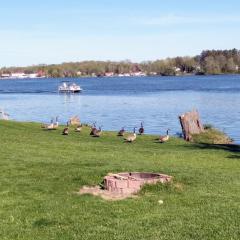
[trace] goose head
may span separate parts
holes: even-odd
[[[134,127],[133,132],[135,135],[136,133],[136,127]]]

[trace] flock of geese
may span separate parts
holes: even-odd
[[[133,142],[137,139],[136,128],[135,126],[132,133],[127,133],[125,129],[125,127],[122,127],[117,134],[117,136],[121,137],[125,137],[124,138],[125,141],[131,143]],[[58,117],[56,117],[55,122],[53,118],[51,119],[51,123],[49,124],[42,124],[42,126],[41,127],[46,130],[57,130],[59,126]],[[99,138],[102,134],[102,127],[101,125],[98,129],[96,126],[96,122],[92,124],[90,131],[90,135],[93,137],[97,137]],[[163,136],[159,136],[156,140],[161,143],[164,143],[168,141],[170,137],[169,136],[169,130],[171,129],[167,129],[166,133],[167,134]],[[66,126],[63,130],[62,135],[69,135],[69,122],[67,122]],[[143,135],[145,131],[143,124],[143,122],[141,122],[141,125],[139,129],[138,130],[138,135]],[[76,126],[74,131],[80,133],[82,130],[83,126],[84,125],[80,124]]]

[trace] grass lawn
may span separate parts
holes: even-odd
[[[106,132],[100,139],[89,137],[89,129],[85,128],[82,134],[72,132],[67,136],[61,136],[61,129],[54,131],[45,131],[40,128],[40,124],[32,123],[21,123],[0,121],[0,240],[27,240],[47,240],[51,239],[62,240],[82,239],[87,240],[104,239],[140,239],[145,240],[172,239],[176,240],[197,239],[236,240],[240,238],[240,146],[196,144],[187,143],[180,139],[173,138],[165,144],[155,143],[154,136],[140,136],[134,144],[123,143],[122,138],[116,137],[116,133]],[[88,195],[80,196],[75,193],[84,185],[95,185],[101,182],[103,176],[110,172],[118,173],[124,171],[140,171],[159,172],[174,176],[173,184],[147,186],[139,193],[137,198],[127,199],[119,201],[106,201],[100,198]],[[163,204],[159,204],[158,200],[163,200]]]

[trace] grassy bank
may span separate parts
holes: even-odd
[[[240,179],[239,171],[240,167],[240,147],[231,145],[191,144],[178,139],[172,139],[165,144],[154,143],[154,136],[140,136],[134,144],[127,144],[114,133],[108,132],[98,139],[89,137],[89,130],[85,128],[82,134],[72,132],[69,136],[61,136],[61,129],[51,132],[43,131],[37,123],[20,123],[0,121],[0,211],[0,240],[15,239],[27,240],[32,239],[38,240],[49,239],[67,240],[74,239],[172,239],[239,239],[240,233],[239,227]],[[123,171],[140,171],[161,172],[174,176],[174,183],[166,185],[145,186],[137,198],[111,202],[88,195],[80,196],[74,193],[83,185],[94,185],[100,182],[108,172],[120,172]],[[158,200],[163,200],[163,205],[158,204]]]

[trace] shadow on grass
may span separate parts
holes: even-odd
[[[232,155],[227,158],[231,159],[239,159],[240,161],[240,155]]]
[[[40,218],[42,219],[37,220],[33,223],[33,227],[37,227],[38,228],[52,226],[57,224],[57,223],[56,221],[52,221],[44,218]]]
[[[240,145],[232,144],[212,144],[198,143],[200,144],[196,144],[185,146],[187,147],[202,149],[218,150],[222,150],[230,152],[239,153],[240,153]],[[240,157],[240,155],[235,155],[239,157]]]

